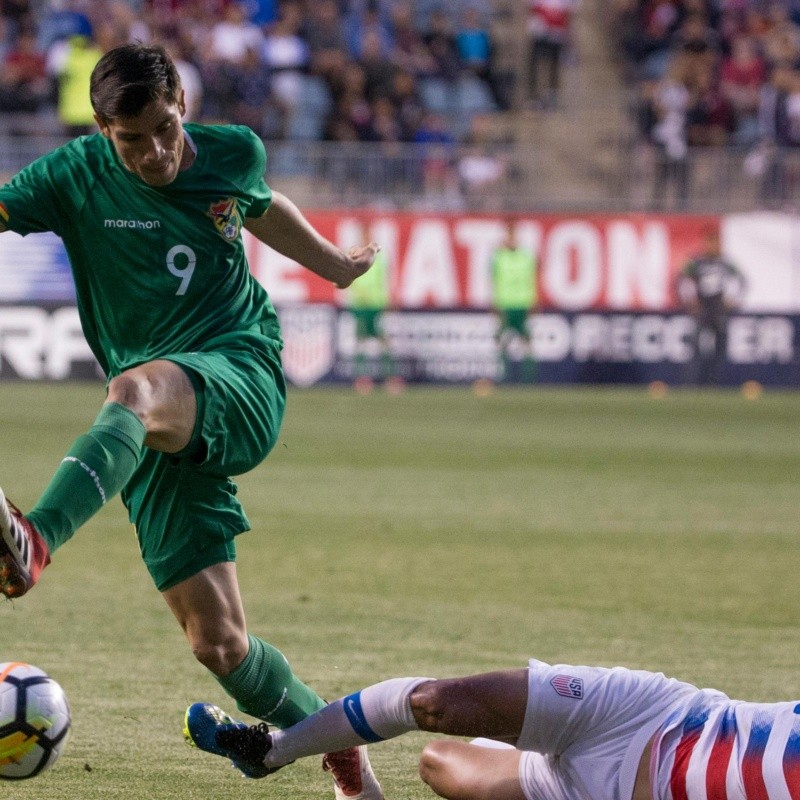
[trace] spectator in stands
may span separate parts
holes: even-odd
[[[279,13],[279,4],[278,0],[247,0],[247,7],[250,11],[249,16],[249,21],[254,24],[262,28],[270,26],[278,19]]]
[[[758,41],[763,41],[770,27],[767,17],[761,6],[749,3],[746,9],[742,32],[752,36]]]
[[[718,40],[720,34],[719,27],[721,20],[721,4],[716,0],[680,0],[679,14],[682,23],[688,16],[699,16],[704,19],[708,28]],[[725,0],[724,8],[729,8],[739,0]]]
[[[667,75],[655,88],[653,99],[653,110],[656,120],[652,130],[652,138],[656,151],[656,158],[653,202],[656,207],[663,207],[667,201],[670,186],[674,187],[675,203],[680,209],[685,206],[688,196],[688,183],[689,171],[687,129],[687,117],[690,100],[690,94],[686,84],[686,64],[680,60],[673,60]]]
[[[260,53],[263,46],[263,35],[259,27],[249,21],[245,4],[240,2],[231,2],[225,8],[223,18],[211,28],[208,42],[210,58],[220,63],[240,66],[249,59],[251,53]]]
[[[241,2],[232,2],[226,5],[218,17],[198,25],[194,33],[198,40],[199,68],[204,89],[201,115],[204,121],[225,123],[232,121],[243,109],[238,81],[244,69],[249,69],[254,57],[260,59],[263,46],[263,35],[259,27],[249,21],[247,6]],[[259,94],[263,87],[257,77],[253,76],[259,85]],[[259,97],[254,103],[262,102]]]
[[[0,15],[0,64],[4,60],[7,52],[11,45],[11,35],[10,24],[6,18]]]
[[[0,67],[0,112],[37,112],[49,98],[51,93],[51,84],[46,73],[45,58],[37,48],[37,40],[34,32],[29,29],[22,29],[16,37],[16,42],[6,54]]]
[[[712,70],[706,69],[697,71],[693,78],[690,93],[690,102],[687,111],[687,139],[689,146],[724,146],[733,128],[733,117],[730,105],[722,93]]]
[[[671,53],[672,38],[679,24],[680,19],[677,3],[672,0],[651,0],[641,9],[637,24],[633,23],[624,43],[625,49],[634,64],[634,72],[637,78],[643,80],[660,80],[666,73]]]
[[[468,5],[461,16],[456,31],[456,45],[462,66],[488,82],[490,74],[492,47],[491,39],[488,29],[483,23],[481,16],[476,8]]]
[[[233,77],[234,102],[230,121],[235,124],[246,125],[256,132],[260,137],[273,138],[272,134],[280,129],[280,122],[271,98],[271,76],[261,60],[261,48],[256,49],[248,49],[243,62],[235,67]]]
[[[727,3],[722,9],[716,27],[716,29],[719,35],[723,53],[727,56],[732,52],[734,40],[741,35],[749,36],[755,43],[759,40],[751,33],[745,30],[744,17],[744,10],[733,7]]]
[[[493,135],[491,128],[491,117],[487,114],[477,114],[472,117],[469,130],[464,140],[458,163],[458,172],[462,194],[469,209],[485,211],[500,211],[504,194],[502,190],[507,176],[508,168],[507,159],[501,149],[501,144]]]
[[[732,108],[734,120],[733,143],[738,145],[751,146],[756,142],[758,135],[758,113],[760,90],[766,79],[766,66],[753,38],[745,34],[740,34],[733,39],[731,54],[722,62],[721,77],[721,92]]]
[[[759,125],[760,141],[749,162],[751,172],[762,177],[761,200],[767,206],[781,206],[789,197],[789,174],[786,161],[788,148],[800,146],[800,126],[794,126],[790,112],[796,103],[789,102],[797,86],[797,72],[791,64],[780,63],[773,67],[769,82],[761,89],[759,111]]]
[[[198,65],[204,89],[202,99],[200,116],[204,123],[224,123],[230,120],[233,114],[233,105],[235,97],[235,81],[236,71],[234,65],[207,58],[200,58]]]
[[[381,58],[388,58],[393,48],[394,43],[388,15],[376,0],[368,0],[363,5],[356,3],[351,3],[344,20],[344,26],[350,57],[362,63],[365,56],[363,48],[364,42],[368,36],[373,43],[376,41]]]
[[[361,55],[359,61],[360,65],[364,71],[366,83],[366,96],[372,103],[375,99],[390,97],[396,69],[390,60],[389,56],[390,50],[386,50],[378,32],[372,29],[366,29],[363,34],[359,49]]]
[[[706,75],[715,71],[721,51],[721,45],[718,34],[708,24],[707,18],[703,15],[697,13],[688,15],[673,38],[672,47],[673,59],[679,59],[683,62],[682,67],[686,75],[686,79],[690,84],[696,80],[707,81]]]
[[[501,76],[496,74],[494,60],[494,49],[490,32],[481,15],[475,7],[469,5],[460,17],[456,31],[456,43],[463,70],[475,76],[487,84],[498,108],[507,111],[511,105],[511,99],[508,92],[509,76]]]
[[[336,0],[316,0],[311,6],[305,25],[304,35],[310,51],[310,68],[311,72],[324,78],[334,92],[337,86],[342,80],[345,66],[347,62],[347,44]]]
[[[285,131],[288,118],[293,114],[300,101],[304,88],[304,76],[309,67],[310,57],[308,45],[300,35],[303,19],[300,3],[287,1],[280,4],[277,20],[265,36],[263,55],[264,67],[270,72],[272,79],[273,100],[282,116],[282,123]]]
[[[388,97],[380,96],[371,101],[372,127],[375,140],[385,143],[398,143],[402,141],[403,132],[391,101]]]
[[[91,24],[87,15],[78,6],[77,0],[65,0],[61,3],[48,3],[41,18],[38,31],[38,48],[45,54],[56,41],[69,39],[73,36],[87,36],[91,34]]]
[[[167,39],[165,43],[166,48],[172,58],[180,77],[183,90],[186,109],[183,119],[186,122],[195,121],[199,118],[202,105],[203,93],[202,77],[198,68],[191,60],[192,56],[190,48],[185,40],[175,39]]]
[[[436,66],[420,32],[416,26],[414,18],[412,5],[406,0],[398,0],[392,9],[392,33],[394,40],[394,49],[392,55],[392,59],[395,65],[402,70],[418,78],[424,75],[430,75],[435,72]]]
[[[436,8],[430,16],[429,30],[424,34],[423,40],[431,58],[431,69],[430,76],[442,79],[452,86],[460,76],[462,66],[450,17],[442,8]]]
[[[768,28],[763,37],[763,41],[766,57],[770,64],[787,63],[796,64],[800,58],[800,27],[791,20],[786,2],[775,2],[769,7],[768,18]]]
[[[421,145],[423,196],[429,200],[436,199],[445,205],[452,202],[455,197],[460,197],[456,167],[456,140],[450,131],[446,119],[440,114],[427,111],[413,137],[414,142]]]
[[[421,125],[425,113],[425,109],[419,95],[417,79],[411,74],[401,69],[396,69],[393,76],[390,93],[390,97],[402,132],[401,137],[404,142],[413,141],[416,134]]]
[[[366,95],[366,77],[363,68],[355,62],[349,62],[344,67],[341,82],[336,88],[333,116],[347,120],[358,141],[374,141],[376,137],[372,123],[372,110]]]
[[[106,7],[107,20],[117,29],[125,32],[120,39],[124,42],[135,41],[146,43],[152,41],[152,30],[148,22],[141,15],[137,14],[131,3],[124,0],[114,0]]]
[[[786,104],[787,108],[788,124],[791,139],[793,147],[800,147],[800,70],[794,69],[791,74],[788,87]]]
[[[27,28],[29,29],[35,26],[34,8],[31,0],[3,0],[0,4],[0,12],[10,25],[11,31],[15,35],[21,30]]]
[[[570,42],[572,18],[576,7],[576,0],[529,0],[529,18],[528,27],[530,46],[529,79],[529,92],[534,103],[543,108],[553,108],[557,105],[561,79],[561,65],[564,53]],[[541,74],[547,72],[546,78]]]

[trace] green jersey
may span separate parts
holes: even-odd
[[[172,354],[213,349],[213,338],[250,330],[280,341],[277,317],[265,290],[250,274],[240,233],[244,218],[263,215],[272,198],[264,177],[267,157],[261,140],[248,128],[237,126],[205,126],[186,124],[185,131],[196,154],[195,162],[166,187],[151,187],[124,167],[111,142],[100,134],[81,137],[35,161],[0,189],[0,207],[6,227],[21,234],[51,230],[62,238],[70,260],[84,336],[109,378],[130,367]]]
[[[493,300],[495,307],[499,309],[507,309],[511,308],[528,309],[536,304],[536,290],[535,259],[529,251],[504,247],[496,252],[491,265]]]

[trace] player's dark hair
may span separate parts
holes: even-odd
[[[133,43],[112,49],[102,57],[93,70],[90,82],[90,97],[92,106],[97,115],[105,120],[137,116],[148,103],[162,98],[171,103],[178,101],[181,87],[180,79],[175,65],[163,47]]]

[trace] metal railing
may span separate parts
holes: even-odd
[[[748,151],[726,148],[694,148],[680,162],[670,161],[657,149],[644,143],[612,142],[596,160],[586,158],[570,172],[548,158],[547,151],[531,146],[468,147],[443,145],[307,142],[267,142],[269,183],[306,207],[363,207],[439,211],[514,212],[531,211],[615,211],[719,213],[769,208],[795,210],[800,206],[800,149]],[[62,144],[65,140],[32,134],[24,136],[0,137],[0,180],[6,179],[39,156]]]
[[[629,210],[704,213],[726,213],[770,209],[796,212],[800,206],[800,148],[758,147],[754,148],[714,147],[690,148],[682,160],[669,159],[662,149],[640,142],[619,146],[616,175],[610,176],[610,194],[624,199]]]

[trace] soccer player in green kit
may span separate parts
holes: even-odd
[[[384,250],[377,253],[374,263],[368,271],[353,282],[348,291],[349,306],[356,323],[356,351],[354,361],[354,388],[361,393],[367,393],[374,388],[374,369],[370,362],[376,357],[380,358],[378,378],[382,380],[388,392],[397,394],[404,389],[404,379],[395,373],[395,365],[390,343],[383,328],[383,316],[390,303],[389,278],[389,264]]]
[[[245,712],[283,729],[324,706],[324,701],[296,677],[281,652],[247,631],[236,575],[234,536],[250,528],[229,476],[244,473],[263,461],[277,439],[286,402],[279,325],[268,295],[250,274],[241,238],[242,227],[273,248],[342,288],[370,268],[378,249],[373,242],[344,252],[318,234],[291,201],[265,184],[266,155],[261,141],[247,127],[183,125],[184,97],[174,65],[162,48],[133,44],[110,50],[95,67],[91,81],[91,99],[100,133],[75,140],[31,164],[0,189],[0,231],[52,231],[62,237],[70,259],[84,334],[108,378],[106,399],[92,427],[73,444],[33,509],[25,516],[0,493],[0,594],[18,598],[32,587],[55,551],[110,498],[121,492],[151,576],[181,626],[195,655]],[[332,774],[337,798],[383,799],[363,747],[326,755],[323,764]],[[211,736],[197,736],[193,743],[225,757]],[[248,777],[262,777],[262,770],[231,758]]]
[[[528,317],[536,302],[536,261],[533,253],[522,247],[518,241],[513,227],[510,223],[507,227],[505,240],[493,255],[491,263],[492,299],[499,316],[496,338],[502,361],[504,375],[508,378],[512,372],[511,367],[513,359],[509,357],[509,345],[514,338],[521,340],[524,346],[520,378],[526,383],[535,379],[535,367],[532,354],[530,334],[527,327]]]

